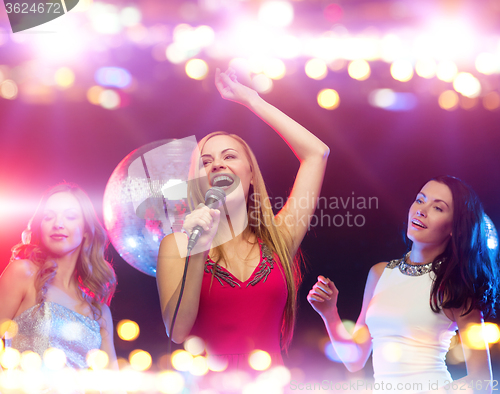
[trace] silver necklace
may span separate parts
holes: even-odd
[[[428,273],[432,270],[432,266],[433,262],[431,262],[424,264],[413,264],[409,262],[410,252],[408,252],[404,258],[397,260],[393,260],[388,266],[388,268],[393,268],[396,266],[398,266],[401,273],[408,276],[421,276]],[[443,261],[441,260],[436,263],[438,267]]]

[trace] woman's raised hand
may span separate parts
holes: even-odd
[[[215,84],[219,92],[223,98],[247,106],[249,105],[252,99],[259,97],[256,91],[238,82],[234,68],[228,68],[227,72],[222,72],[218,67],[215,74]]]
[[[318,281],[314,285],[308,294],[307,299],[310,304],[313,308],[317,312],[324,318],[328,318],[329,313],[334,312],[337,307],[338,290],[332,281],[325,277],[320,275],[318,277]]]

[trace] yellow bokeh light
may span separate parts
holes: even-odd
[[[485,349],[487,345],[485,333],[483,329],[483,324],[471,324],[466,327],[465,334],[462,336],[463,340],[463,345],[470,349]]]
[[[228,366],[228,360],[223,358],[224,357],[211,356],[209,355],[207,359],[208,368],[212,371],[219,372],[221,372],[225,370]]]
[[[500,341],[500,330],[497,324],[489,322],[485,322],[487,323],[484,323],[484,335],[488,343],[496,343]]]
[[[463,363],[465,360],[466,353],[468,354],[470,353],[470,349],[462,347],[462,345],[461,344],[456,346],[449,350],[447,354],[446,359],[447,363],[449,363],[454,365],[456,364]]]
[[[337,334],[344,338],[345,339],[350,339],[350,338],[355,326],[354,322],[350,320],[342,320],[336,327]]]
[[[106,352],[103,351],[98,349],[93,349],[88,352],[86,358],[87,363],[89,367],[93,370],[101,370],[106,368],[109,362],[109,358]]]
[[[75,79],[75,76],[72,70],[67,67],[60,67],[56,72],[54,78],[56,84],[60,87],[64,89],[65,88],[71,87],[74,83]]]
[[[500,96],[498,92],[492,91],[483,97],[483,106],[487,109],[491,111],[498,109],[500,106]]]
[[[21,359],[21,355],[17,349],[9,348],[5,348],[5,349],[0,356],[0,364],[3,368],[7,369],[11,369],[16,368],[19,364]]]
[[[186,351],[193,355],[198,355],[202,354],[205,350],[205,345],[204,341],[200,338],[195,336],[190,336],[184,343],[184,347]]]
[[[49,348],[44,352],[43,356],[43,360],[46,367],[53,370],[60,370],[65,366],[66,362],[66,356],[63,350],[55,348]]]
[[[182,371],[186,371],[190,370],[191,366],[193,363],[193,357],[189,352],[182,350],[177,350],[173,352],[171,360],[172,360],[172,366],[177,370]]]
[[[355,60],[349,63],[348,68],[348,72],[351,77],[351,78],[362,81],[367,79],[370,75],[371,71],[368,62],[362,59],[358,59],[360,60]]]
[[[4,348],[4,344],[3,339],[0,338],[0,355],[1,353],[2,352]]]
[[[20,364],[21,368],[25,371],[36,371],[40,369],[42,365],[42,360],[39,354],[31,351],[26,351],[21,354]]]
[[[250,355],[248,361],[250,366],[255,370],[259,371],[263,371],[269,368],[271,364],[271,359],[270,354],[262,350],[254,350]]]
[[[205,79],[208,73],[208,66],[206,62],[200,59],[191,59],[186,63],[185,67],[185,71],[188,76],[189,77],[196,80],[201,80]]]
[[[486,75],[490,75],[500,71],[500,60],[499,56],[495,56],[494,54],[488,53],[481,53],[476,57],[475,66],[477,71],[481,73]]]
[[[8,319],[7,319],[0,321],[0,337],[4,337],[6,339],[11,339],[15,337],[17,335],[18,331],[18,326],[16,322],[12,320]]]
[[[286,73],[286,66],[282,60],[275,58],[267,59],[264,61],[262,69],[264,74],[271,79],[278,80],[284,77]]]
[[[18,94],[18,88],[15,82],[11,80],[4,80],[0,85],[0,97],[2,97],[6,99],[12,100],[16,98]]]
[[[314,58],[308,61],[305,66],[305,72],[308,77],[312,79],[319,80],[323,79],[327,76],[328,72],[328,68],[326,64],[323,60]]]
[[[332,110],[338,107],[340,103],[339,95],[338,94],[335,90],[331,89],[323,89],[318,93],[317,97],[317,101],[320,107],[330,110]]]
[[[434,77],[436,74],[437,65],[436,62],[432,59],[421,59],[416,62],[415,67],[415,71],[417,75],[423,78],[429,79]]]
[[[355,343],[360,344],[364,343],[370,339],[371,337],[368,328],[365,326],[361,326],[353,335],[353,339]]]
[[[466,72],[462,72],[457,74],[453,81],[453,86],[456,91],[467,97],[472,98],[478,97],[481,92],[481,85],[478,79],[471,74]]]
[[[156,384],[157,388],[161,393],[168,394],[176,394],[182,392],[185,384],[183,376],[179,373],[175,371],[168,371],[160,373],[157,377]]]
[[[209,369],[207,360],[205,357],[201,356],[197,356],[193,358],[193,362],[189,371],[193,375],[197,376],[201,376],[207,374]]]
[[[406,82],[412,79],[413,75],[413,67],[410,61],[400,59],[393,62],[390,68],[391,75],[394,79],[402,82]]]
[[[458,69],[454,62],[450,61],[442,61],[437,65],[436,74],[437,78],[445,82],[452,82],[457,74],[458,73]]]
[[[147,352],[143,350],[138,349],[131,352],[129,356],[129,361],[132,368],[138,371],[144,371],[150,368],[152,364],[152,359],[151,355]]]
[[[128,341],[132,341],[138,338],[140,331],[139,326],[136,322],[126,319],[120,321],[117,325],[117,333],[119,337],[123,340]]]
[[[87,92],[87,98],[90,103],[96,105],[100,105],[100,101],[99,101],[101,93],[105,90],[105,89],[100,86],[94,86],[90,88],[89,88]]]
[[[438,101],[439,105],[442,109],[449,110],[453,110],[457,107],[459,100],[458,96],[456,92],[452,90],[448,90],[443,92],[439,95]]]
[[[259,74],[252,78],[252,86],[257,92],[262,93],[268,93],[272,90],[273,86],[273,82],[270,78],[263,74]]]

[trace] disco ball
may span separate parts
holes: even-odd
[[[106,186],[103,203],[104,224],[112,244],[123,259],[133,267],[146,274],[156,277],[156,268],[159,245],[164,236],[174,231],[180,231],[183,218],[187,211],[187,183],[191,157],[197,146],[196,138],[193,136],[181,139],[157,141],[143,146],[127,155],[114,170]]]

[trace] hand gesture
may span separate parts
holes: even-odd
[[[318,280],[308,294],[307,299],[308,301],[315,311],[319,313],[323,318],[327,318],[329,314],[335,311],[337,307],[338,290],[332,281],[325,277],[320,275],[318,276]]]
[[[259,97],[256,91],[238,82],[235,71],[234,69],[230,68],[224,73],[217,67],[215,75],[215,84],[219,92],[224,99],[236,102],[246,106],[248,106],[252,99]]]
[[[201,203],[197,207],[194,211],[187,215],[184,221],[183,228],[188,234],[191,234],[196,226],[199,226],[203,228],[203,233],[199,239],[191,254],[194,254],[210,250],[213,239],[217,231],[220,219],[220,211],[208,208],[207,206]]]

